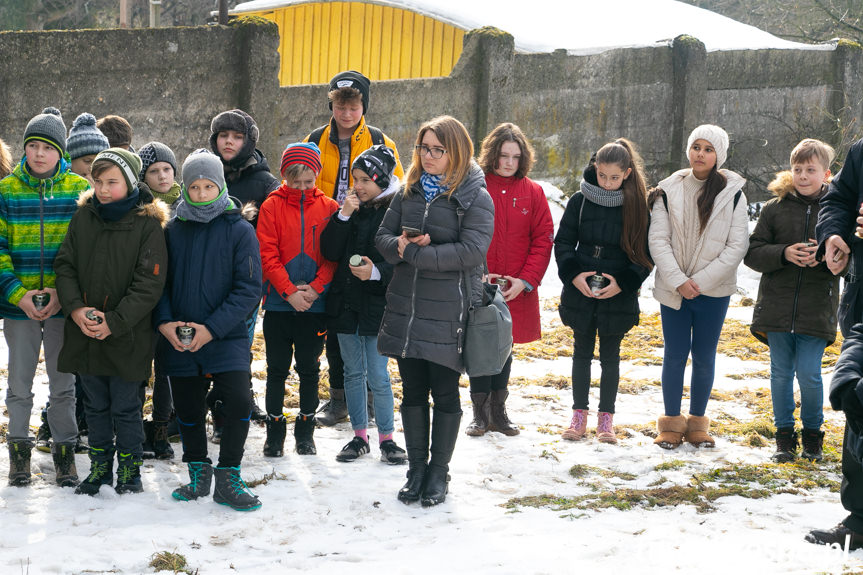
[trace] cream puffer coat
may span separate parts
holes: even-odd
[[[742,193],[735,207],[734,197],[747,181],[739,175],[727,170],[719,170],[727,178],[727,184],[716,198],[711,215],[704,230],[697,239],[695,254],[691,261],[683,261],[684,211],[683,180],[692,171],[688,168],[676,172],[659,183],[658,187],[665,192],[667,203],[659,199],[653,204],[649,238],[649,251],[656,265],[654,297],[662,304],[675,309],[680,309],[682,298],[676,288],[691,278],[699,286],[701,294],[713,297],[724,297],[734,294],[737,288],[736,272],[748,249],[748,209],[746,199]]]

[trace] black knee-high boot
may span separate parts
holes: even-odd
[[[431,458],[427,469],[421,499],[422,506],[432,506],[444,502],[448,488],[449,477],[448,472],[448,465],[451,459],[458,436],[462,412],[448,413],[435,409],[431,433]]]
[[[425,476],[429,454],[429,440],[430,418],[429,408],[427,404],[423,406],[401,406],[400,410],[403,424],[409,467],[407,474],[407,481],[399,491],[398,498],[402,502],[407,503],[418,501],[421,495],[423,482]]]

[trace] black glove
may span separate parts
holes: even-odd
[[[847,423],[856,434],[863,435],[863,407],[856,392],[855,386],[849,386],[843,393],[841,397],[842,407],[847,419]]]

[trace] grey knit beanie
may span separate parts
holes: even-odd
[[[688,139],[687,146],[687,153],[697,139],[702,139],[708,141],[714,147],[716,154],[716,168],[717,170],[726,162],[729,145],[729,137],[726,131],[718,126],[709,124],[705,124],[699,126],[693,130]]]
[[[59,152],[62,157],[66,152],[66,127],[63,121],[61,113],[57,108],[51,107],[45,107],[41,113],[30,120],[25,129],[24,138],[24,144],[31,140],[39,140],[54,146]]]
[[[182,167],[182,178],[184,187],[192,184],[195,180],[202,179],[207,179],[213,182],[222,190],[226,186],[223,165],[219,157],[205,149],[200,149],[191,153],[186,159]]]
[[[81,157],[98,153],[110,147],[108,140],[96,126],[96,117],[89,113],[81,113],[74,121],[67,140],[67,150],[71,159],[74,160]]]
[[[138,183],[138,174],[140,171],[141,159],[134,153],[122,148],[110,148],[99,153],[94,159],[93,163],[100,161],[108,161],[120,168],[127,185],[129,194]]]
[[[148,168],[155,163],[160,162],[166,162],[173,168],[175,180],[178,172],[175,155],[171,149],[166,145],[160,142],[152,141],[141,147],[137,152],[141,159],[142,165],[139,176],[139,180],[143,181]]]

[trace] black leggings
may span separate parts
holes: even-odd
[[[218,462],[218,467],[236,467],[240,466],[248,433],[251,404],[251,394],[249,388],[249,376],[247,371],[231,371],[212,375],[213,388],[221,404],[218,411],[224,422]],[[207,412],[206,397],[211,382],[207,376],[195,376],[193,377],[169,377],[170,387],[172,391],[178,426],[182,441],[184,462],[211,462],[208,456],[205,417]]]
[[[491,391],[506,390],[510,376],[512,361],[512,355],[511,353],[500,373],[495,375],[478,377],[470,377],[470,390],[471,394],[478,393],[490,393]]]
[[[611,413],[615,413],[615,403],[618,390],[619,380],[620,345],[625,334],[599,335],[599,354],[601,370],[599,411]],[[593,329],[587,332],[574,331],[574,345],[572,369],[572,379],[573,409],[588,409],[591,367],[596,339],[597,331]]]
[[[397,360],[403,388],[402,406],[411,407],[427,407],[430,392],[436,409],[446,413],[460,413],[459,384],[460,373],[449,368],[426,360],[411,358],[401,358]]]
[[[266,412],[274,416],[279,416],[283,413],[284,405],[285,383],[290,371],[292,360],[296,358],[296,369],[300,382],[300,413],[308,415],[315,414],[319,404],[318,394],[320,359],[324,344],[324,335],[327,329],[324,315],[319,313],[266,311],[263,323],[263,329],[266,346],[267,371],[266,394]]]

